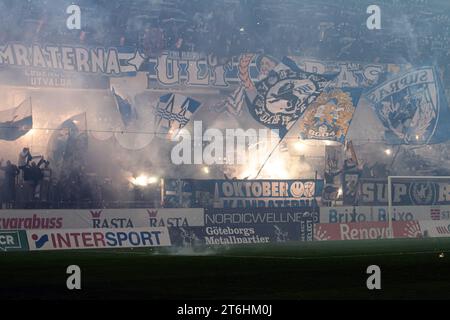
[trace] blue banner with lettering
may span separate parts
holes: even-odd
[[[411,179],[405,179],[397,180],[394,178],[391,183],[392,200],[392,204],[396,206],[403,205],[450,205],[450,179],[419,179],[415,180]],[[388,181],[385,179],[361,179],[359,184],[358,205],[388,205]]]
[[[449,134],[450,130],[450,110],[437,73],[433,67],[423,67],[408,71],[385,82],[368,93],[367,97],[372,103],[376,113],[385,128],[385,138],[387,143],[392,144],[406,144],[417,145],[439,143],[446,141],[450,138]]]
[[[277,180],[221,180],[169,179],[165,181],[164,200],[165,207],[190,207],[241,208],[270,208],[293,207],[311,206],[316,204],[316,198],[321,197],[324,183],[323,180],[305,179]]]
[[[317,223],[319,219],[318,207],[314,208],[310,207],[304,207],[300,208],[279,208],[273,209],[267,208],[251,209],[210,209],[205,212],[205,227],[174,227],[169,229],[172,244],[177,246],[192,247],[198,245],[228,245],[251,244],[260,244],[277,242],[300,241],[312,241],[314,223]]]

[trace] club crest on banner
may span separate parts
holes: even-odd
[[[411,201],[416,205],[430,205],[434,203],[436,199],[436,188],[434,183],[430,182],[418,182],[416,183],[412,183],[409,190]]]
[[[373,104],[373,106],[380,120],[385,127],[385,135],[387,142],[394,144],[421,144],[436,143],[444,141],[448,139],[444,134],[445,129],[439,125],[448,120],[449,112],[448,107],[443,97],[435,71],[432,67],[425,67],[412,70],[385,82],[381,85],[370,92],[367,97]]]
[[[256,96],[252,103],[248,104],[249,110],[252,116],[260,123],[272,129],[278,129],[281,137],[285,135],[289,128],[305,111],[308,106],[318,97],[330,80],[326,76],[305,72],[297,68],[295,71],[282,63],[272,70],[271,70],[266,78],[256,84]]]
[[[344,142],[346,134],[355,110],[350,93],[344,91],[339,89],[336,89],[329,92],[323,92],[311,106],[306,111],[303,117],[299,120],[300,136],[303,139],[308,139],[331,140],[340,142]]]

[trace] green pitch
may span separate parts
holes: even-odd
[[[0,254],[1,284],[0,299],[34,298],[39,299],[251,299],[344,299],[348,298],[373,299],[393,298],[406,299],[450,299],[450,238],[422,239],[319,242],[243,246],[226,248],[205,248],[193,250],[184,249],[176,251],[171,249],[57,251],[49,252],[13,252]],[[73,263],[81,268],[82,290],[69,291],[66,287],[66,268]],[[374,263],[381,268],[381,290],[369,291],[366,286],[366,268]],[[444,257],[438,257],[443,251]]]

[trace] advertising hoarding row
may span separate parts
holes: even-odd
[[[246,225],[262,223],[266,224],[293,223],[298,223],[308,214],[314,223],[344,223],[367,222],[386,222],[388,217],[388,206],[337,206],[335,207],[314,207],[270,208],[222,208],[208,209],[195,208],[171,209],[166,208],[152,209],[93,209],[17,210],[0,210],[0,230],[53,229],[125,228],[160,227],[191,227],[215,224],[219,225],[228,224],[242,224]],[[393,221],[407,221],[450,220],[450,206],[396,206],[392,207],[391,215]]]
[[[111,249],[173,246],[180,247],[210,246],[279,243],[294,241],[376,240],[394,238],[434,238],[450,236],[450,221],[393,221],[391,230],[387,222],[335,223],[323,223],[313,224],[311,218],[298,223],[282,224],[254,224],[245,226],[241,224],[222,226],[210,225],[212,226],[139,228],[103,229],[23,230],[0,231],[0,251],[26,251],[92,249]]]
[[[94,210],[2,210],[0,217],[0,251],[92,249],[175,246],[180,247],[275,243],[294,241],[352,240],[399,238],[450,237],[450,208],[445,206],[410,206],[394,207],[392,229],[387,221],[386,207],[342,207],[320,208],[316,207],[247,209],[243,208],[195,209],[132,209],[126,210],[116,209]]]

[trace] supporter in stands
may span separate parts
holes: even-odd
[[[332,205],[330,204],[332,203],[328,201],[333,201],[337,199],[338,195],[338,193],[339,185],[335,183],[335,177],[339,176],[342,172],[343,171],[329,170],[329,171],[325,171],[324,176],[325,183],[323,195],[323,202],[327,204],[328,205]]]
[[[380,163],[378,162],[374,164],[372,168],[372,173],[374,178],[387,178],[389,175],[389,171],[387,168],[386,164]]]
[[[373,178],[372,172],[371,169],[367,163],[364,163],[362,167],[361,176],[363,178]]]
[[[142,42],[144,52],[146,56],[151,57],[155,57],[159,56],[165,47],[165,40],[163,30],[159,28],[153,28],[147,27],[144,32]]]
[[[334,184],[335,177],[341,174],[342,171],[326,171],[324,175],[326,185],[327,184]]]
[[[357,168],[357,164],[351,159],[345,159],[344,162],[343,170],[344,172],[348,172],[355,171]]]
[[[32,159],[33,158],[28,147],[24,147],[22,151],[19,153],[18,164],[18,168],[22,170],[27,166]]]
[[[2,166],[3,158],[0,161],[0,170],[4,171],[5,176],[3,181],[2,192],[2,197],[0,197],[0,203],[5,203],[7,208],[11,208],[15,200],[15,194],[16,176],[20,173],[19,169],[8,160],[5,167]]]
[[[52,171],[49,166],[50,162],[45,160],[45,164],[43,169],[41,170],[42,172],[43,177],[41,185],[41,201],[48,202],[50,197],[49,198],[50,189],[51,185]]]
[[[39,199],[40,197],[41,179],[42,181],[43,176],[42,172],[39,166],[33,161],[29,170],[30,179],[33,183],[34,191],[33,198],[35,199]]]

